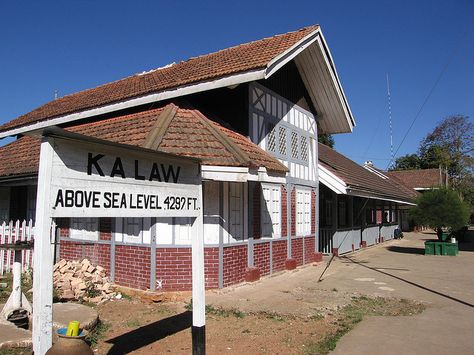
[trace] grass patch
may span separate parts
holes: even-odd
[[[327,335],[320,341],[316,343],[311,343],[306,346],[306,353],[315,355],[326,354],[335,349],[337,343],[341,337],[347,333],[366,316],[407,316],[421,313],[425,309],[424,305],[405,299],[382,298],[380,297],[374,298],[362,297],[353,298],[351,303],[338,311],[335,322],[336,330],[332,333]]]
[[[122,292],[120,292],[122,296],[122,300],[123,299],[131,301],[132,300],[132,296],[129,295]]]
[[[28,301],[32,302],[33,296],[32,292],[27,292],[32,288],[33,284],[32,271],[31,268],[29,271],[25,271],[21,276],[21,281],[22,291],[25,295]],[[12,290],[13,276],[12,272],[4,274],[0,279],[0,283],[7,283],[7,288],[0,288],[0,303],[5,303],[10,295]]]
[[[0,303],[5,303],[7,300],[11,292],[12,288],[12,273],[5,273],[0,279],[1,284],[2,283],[6,283],[8,287],[4,288],[0,288]]]
[[[141,324],[139,320],[137,319],[132,319],[128,321],[124,324],[128,327],[131,328],[136,328],[141,326]]]
[[[245,313],[237,309],[226,309],[219,307],[215,307],[211,305],[207,304],[209,305],[206,305],[205,310],[206,315],[213,315],[221,317],[227,317],[232,316],[238,318],[243,318],[247,315]],[[185,305],[185,309],[188,311],[192,311],[193,306],[192,303],[192,299]]]
[[[310,316],[309,315],[309,319],[313,321],[317,321],[321,320],[325,318],[323,314],[317,313],[318,314],[314,314]]]
[[[259,316],[275,321],[279,322],[283,322],[287,320],[288,319],[293,319],[294,317],[290,315],[286,315],[284,316],[274,312],[258,311],[260,312],[252,313],[254,315]]]
[[[111,325],[112,324],[104,322],[100,320],[99,320],[96,326],[86,337],[86,341],[91,347],[95,347],[99,341],[105,337],[105,333],[110,329]]]
[[[221,317],[227,317],[232,316],[238,318],[243,318],[247,315],[245,313],[237,309],[227,309],[219,308],[221,307],[216,308],[211,305],[206,305],[206,314],[209,315],[215,315]]]

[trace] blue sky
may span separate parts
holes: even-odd
[[[397,155],[415,152],[419,142],[443,118],[452,114],[463,114],[474,118],[474,0],[430,1],[215,1],[83,1],[4,1],[0,3],[0,122],[5,122],[31,110],[54,98],[55,90],[61,96],[180,60],[317,23],[321,25],[336,64],[340,78],[357,122],[353,134],[336,135],[336,149],[357,161],[372,160],[378,167],[385,168],[390,157],[390,146],[386,86],[386,73],[390,74],[394,147],[398,146],[414,117],[449,59],[450,63]]]

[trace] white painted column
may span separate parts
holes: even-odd
[[[41,146],[38,182],[35,235],[34,253],[35,251],[34,264],[33,287],[33,332],[32,336],[33,346],[33,353],[40,355],[44,355],[48,349],[52,346],[52,323],[53,259],[50,236],[51,227],[50,204],[51,174],[52,168],[53,148],[49,139],[44,137]]]
[[[192,339],[193,355],[201,355],[205,354],[205,290],[204,267],[204,246],[203,237],[204,233],[203,228],[203,215],[202,192],[202,185],[201,183],[198,195],[199,207],[200,211],[194,222],[194,227],[195,233],[192,239],[192,287],[193,309]]]

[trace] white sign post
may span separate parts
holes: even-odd
[[[193,309],[193,353],[198,354],[205,354],[205,319],[202,187],[199,161],[195,160],[108,142],[55,129],[46,133],[41,145],[37,200],[33,298],[33,350],[35,354],[43,354],[52,346],[52,272],[53,264],[51,248],[50,229],[52,218],[65,217],[193,217],[192,261]]]

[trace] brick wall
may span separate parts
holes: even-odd
[[[100,244],[89,241],[68,241],[62,240],[60,243],[60,247],[59,258],[69,260],[81,260],[85,258],[89,259],[94,264],[99,265],[105,268],[108,273],[110,270],[110,245],[106,244]],[[100,240],[111,240],[111,235],[110,228],[111,220],[110,218],[102,218],[99,220]],[[69,219],[57,219],[57,224],[60,231],[60,236],[63,238],[69,238]]]
[[[218,267],[219,255],[219,247],[207,247],[204,249],[205,279],[206,289],[211,289],[218,288],[218,273],[219,265]]]
[[[262,276],[270,274],[270,242],[268,242],[264,243],[254,244],[254,266],[259,268],[260,272],[261,277]]]
[[[156,253],[156,279],[162,281],[163,290],[171,290],[175,291],[184,290],[192,290],[192,257],[191,248],[157,248]]]
[[[305,240],[305,263],[310,263],[315,261],[315,237],[306,237]]]
[[[123,286],[141,289],[145,289],[149,288],[150,280],[150,247],[145,247],[122,245],[117,245],[115,248],[115,282]]]
[[[303,265],[303,238],[299,238],[297,239],[292,239],[291,242],[292,259],[296,259],[297,263],[298,267],[299,266]]]
[[[247,267],[247,245],[241,245],[237,246],[228,247],[224,248],[224,272],[223,279],[224,287],[242,282],[244,281],[245,275],[245,271]]]
[[[285,269],[285,261],[287,258],[287,240],[285,239],[280,239],[282,240],[274,241],[273,244],[273,272],[275,272],[280,271]]]
[[[151,252],[150,246],[124,245],[115,245],[115,282],[120,285],[142,289],[150,288]],[[162,290],[169,291],[192,290],[192,259],[191,248],[158,248],[156,252],[156,279],[162,281]],[[111,245],[86,241],[61,240],[60,257],[69,260],[79,260],[87,257],[92,263],[100,265],[110,272],[110,259]],[[247,245],[238,245],[224,248],[224,273],[223,277],[224,287],[243,282],[245,278],[245,271],[247,267]],[[205,266],[205,280],[207,289],[218,287],[219,269],[218,263],[219,257],[219,247],[209,247],[204,250]],[[270,242],[254,244],[254,265],[259,268],[262,276],[270,274]],[[273,272],[284,270],[287,256],[287,238],[273,240]],[[100,241],[108,241],[112,239],[111,228],[112,220],[108,218],[102,218],[99,223]],[[297,261],[298,265],[302,265],[302,239],[292,240],[293,256]],[[314,237],[306,239],[306,262],[312,262],[314,247]],[[61,236],[67,238],[69,234],[69,220],[62,220],[60,226]],[[286,191],[282,186],[282,204],[286,204]],[[286,218],[282,218],[282,225],[286,225]],[[292,191],[293,201],[294,207],[294,191]],[[286,209],[281,212],[286,215]]]
[[[282,184],[281,189],[281,233],[282,237],[286,237],[287,235],[287,193],[286,189]]]

